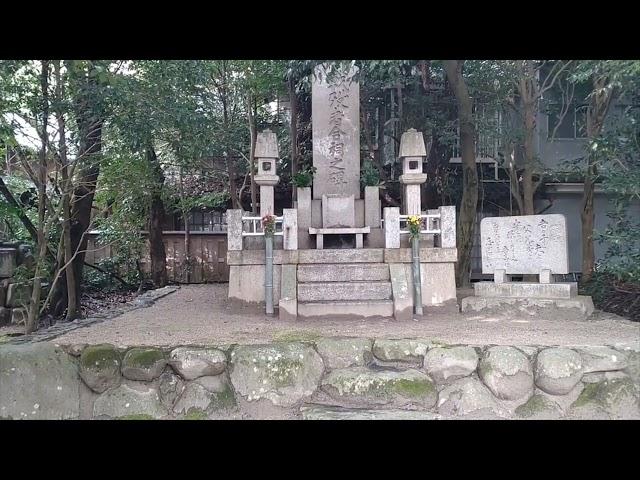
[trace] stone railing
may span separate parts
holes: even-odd
[[[455,206],[443,206],[435,210],[431,210],[425,214],[419,216],[427,220],[427,228],[421,231],[422,234],[430,234],[439,235],[439,248],[456,248],[456,213]],[[406,224],[409,215],[400,215],[400,209],[396,207],[386,207],[383,211],[383,217],[382,221],[385,237],[385,248],[400,248],[400,236],[409,233]]]
[[[117,348],[112,345],[55,345],[49,342],[0,346],[0,418],[27,419],[92,419],[109,418],[132,419],[372,419],[381,418],[414,419],[502,418],[525,419],[640,419],[638,363],[640,352],[638,342],[605,346],[534,346],[446,345],[441,342],[415,339],[325,338],[303,339],[259,345],[155,348],[149,346]]]
[[[243,238],[250,237],[263,237],[264,233],[262,229],[261,221],[261,217],[257,216],[243,216],[242,210],[238,209],[227,210],[227,228],[228,250],[233,251],[243,250]],[[273,236],[283,236],[283,248],[286,250],[297,250],[298,244],[297,209],[283,209],[283,215],[276,218],[276,231]]]

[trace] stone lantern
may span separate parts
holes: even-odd
[[[263,217],[268,213],[274,215],[274,187],[279,181],[279,177],[276,173],[276,162],[279,157],[277,138],[276,134],[268,129],[267,129],[257,135],[254,156],[258,166],[258,170],[257,174],[254,178],[256,184],[260,186],[260,216]]]
[[[414,129],[410,129],[401,136],[400,151],[400,158],[402,159],[403,173],[399,179],[404,186],[406,215],[419,215],[421,212],[421,198],[420,185],[426,181],[427,175],[422,172],[422,163],[428,154],[425,144],[422,132],[419,132]],[[429,141],[429,151],[431,146],[431,141]]]

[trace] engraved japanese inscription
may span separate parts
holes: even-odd
[[[558,214],[544,215],[517,216],[507,217],[486,217],[481,222],[481,239],[482,273],[491,274],[497,269],[505,269],[507,274],[538,274],[543,269],[549,269],[556,274],[568,274],[568,256],[566,220],[564,215]]]
[[[330,76],[324,65],[316,68],[312,86],[312,121],[313,143],[313,164],[316,168],[313,185],[313,199],[321,199],[323,194],[337,194],[352,195],[356,198],[360,198],[359,178],[360,174],[359,113],[359,85],[353,77],[357,71],[354,67],[350,69],[335,67]]]

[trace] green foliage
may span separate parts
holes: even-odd
[[[292,179],[292,183],[295,187],[302,188],[307,187],[311,187],[313,183],[313,177],[316,172],[316,168],[312,166],[307,166],[295,174]]]
[[[377,167],[369,160],[365,160],[363,163],[360,180],[362,186],[376,186],[380,185],[380,173]]]

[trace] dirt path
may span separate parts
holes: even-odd
[[[227,284],[188,285],[157,301],[153,306],[136,310],[97,324],[75,330],[55,339],[60,344],[109,342],[118,346],[145,345],[167,346],[182,345],[221,345],[233,343],[252,344],[278,340],[312,339],[322,336],[354,336],[378,338],[399,338],[422,337],[449,343],[478,344],[562,345],[597,345],[635,342],[640,341],[640,324],[613,315],[597,312],[589,321],[543,320],[532,318],[501,319],[482,316],[464,316],[460,314],[432,314],[419,321],[398,322],[391,319],[361,320],[315,320],[292,322],[283,322],[256,312],[233,312],[227,297]]]

